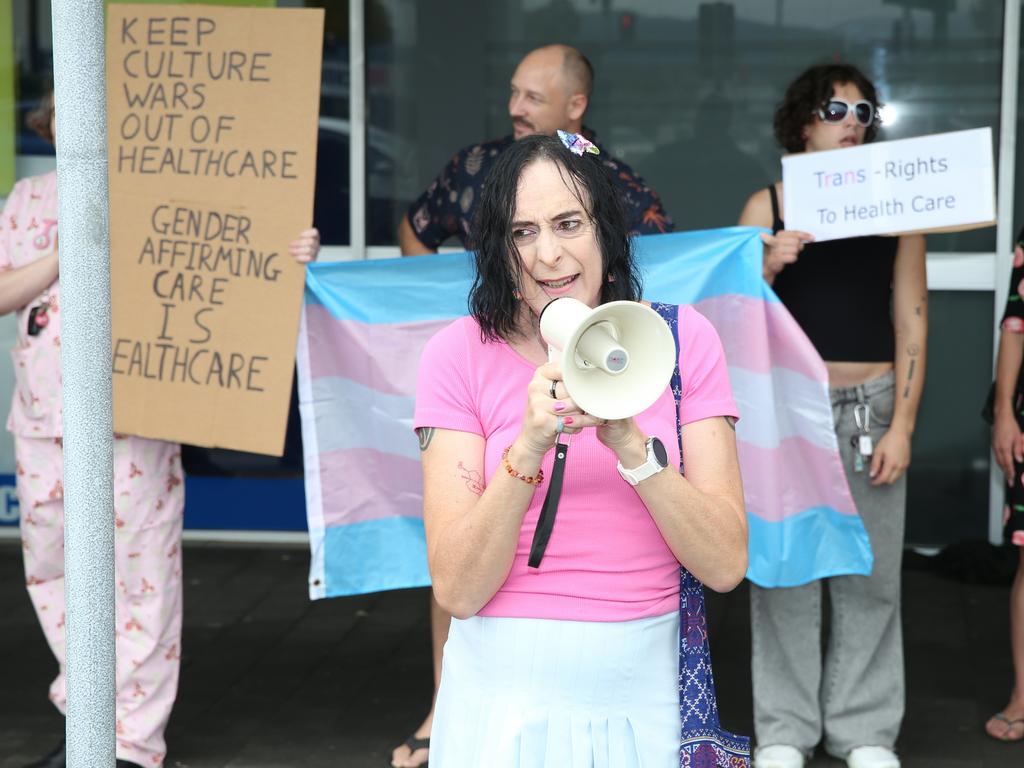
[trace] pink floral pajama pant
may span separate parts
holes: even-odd
[[[146,766],[162,766],[166,750],[164,733],[176,695],[179,674],[182,613],[182,577],[181,540],[184,494],[179,445],[134,437],[116,437],[114,450],[116,626],[117,757]],[[30,438],[15,436],[17,484],[21,513],[21,530],[28,592],[48,642],[59,665],[59,673],[50,688],[49,697],[63,714],[66,702],[64,613],[65,599],[64,559],[63,454],[60,438]]]

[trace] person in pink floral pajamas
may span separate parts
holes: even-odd
[[[0,314],[16,313],[18,343],[12,351],[16,382],[7,428],[14,434],[18,493],[27,590],[59,669],[48,696],[63,714],[66,706],[64,595],[64,538],[62,416],[60,355],[61,321],[58,272],[57,179],[54,172],[20,180],[6,200],[0,220]],[[182,614],[182,567],[181,538],[185,498],[179,444],[115,434],[114,457],[116,612],[116,745],[118,768],[160,768],[166,756],[164,733],[175,699],[180,665]],[[319,248],[319,232],[310,228],[290,244],[290,254],[302,264],[315,259]],[[49,141],[54,140],[52,93],[30,117],[30,125]],[[66,764],[63,741],[54,751],[25,768],[61,768]]]

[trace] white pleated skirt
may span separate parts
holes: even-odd
[[[444,650],[442,676],[431,736],[430,768],[676,768],[679,764],[680,718],[678,702],[678,613],[626,622],[588,622],[533,619],[476,617],[453,621]]]

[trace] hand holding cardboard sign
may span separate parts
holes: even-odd
[[[311,228],[300,232],[298,236],[294,240],[289,243],[289,252],[296,261],[301,264],[305,264],[316,260],[318,256],[320,245],[320,236],[319,231],[315,228]]]
[[[761,238],[764,245],[764,262],[763,273],[765,281],[772,284],[776,275],[787,265],[796,261],[805,244],[814,240],[814,236],[806,232],[795,230],[781,230],[773,235],[762,234]]]

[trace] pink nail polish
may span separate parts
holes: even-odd
[[[566,407],[564,403],[562,402],[556,402],[554,406],[554,410],[557,412],[563,411]]]
[[[563,423],[567,425],[571,425],[573,423],[573,419],[570,415],[570,417],[565,417],[563,421]]]

